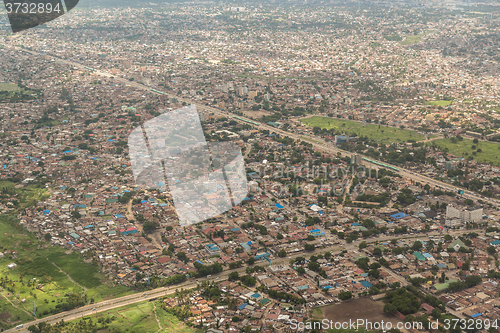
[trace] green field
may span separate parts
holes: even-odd
[[[409,45],[421,42],[422,41],[421,37],[425,34],[419,34],[417,35],[412,35],[406,36],[406,38],[400,43],[403,45]]]
[[[171,314],[162,309],[159,301],[154,302],[143,302],[115,309],[99,314],[97,318],[101,317],[106,318],[111,318],[111,322],[107,326],[107,331],[128,332],[158,332],[159,330],[158,322],[156,320],[154,311],[155,311],[162,329],[168,328],[168,332],[182,332],[184,333],[195,332],[195,330],[191,329],[184,325],[185,324]],[[156,310],[154,310],[154,305],[156,305]]]
[[[427,105],[440,106],[447,106],[452,104],[452,101],[448,100],[437,100],[435,101],[430,101],[426,102]]]
[[[32,312],[33,304],[35,300],[36,317],[40,318],[62,311],[55,309],[69,300],[68,296],[75,293],[80,300],[83,293],[87,304],[92,301],[96,302],[131,293],[130,289],[123,286],[113,286],[105,283],[105,277],[95,265],[83,262],[83,258],[76,252],[68,253],[64,248],[51,246],[47,243],[39,241],[35,235],[25,230],[13,215],[0,215],[0,252],[5,253],[5,257],[0,259],[0,329],[5,329],[34,319]],[[17,267],[11,270],[6,266],[11,263],[16,263]],[[75,282],[71,281],[65,273],[69,275]],[[10,252],[17,251],[16,255]],[[60,266],[60,270],[55,265]]]
[[[0,102],[13,102],[11,103],[30,101],[28,100],[33,100],[41,96],[40,91],[36,91],[20,87],[13,83],[3,82],[5,83],[0,83]]]
[[[474,144],[472,140],[466,139],[454,143],[449,139],[438,139],[433,141],[436,145],[442,148],[447,148],[449,153],[463,158],[467,158],[471,156],[477,161],[483,163],[488,163],[496,166],[500,166],[500,144],[492,142],[481,141],[480,140],[478,144]],[[481,152],[472,149],[473,144],[482,150]],[[476,151],[476,155],[472,155],[474,151]]]
[[[35,185],[30,185],[26,187],[19,188],[15,188],[15,183],[8,181],[0,181],[0,189],[3,193],[8,194],[14,196],[17,203],[14,207],[14,213],[20,212],[22,210],[33,205],[34,204],[39,201],[44,200],[50,196],[45,188],[38,187]]]
[[[403,45],[410,45],[421,42],[422,41],[422,37],[430,33],[435,32],[431,30],[420,34],[414,35],[409,35],[405,36],[406,38],[400,43]]]
[[[318,116],[313,116],[305,119],[301,119],[301,122],[309,126],[329,129],[333,129],[344,134],[349,135],[355,134],[358,136],[366,136],[372,140],[382,144],[402,143],[410,140],[419,141],[424,140],[425,136],[411,130],[373,124],[367,124],[359,122]]]
[[[21,91],[22,89],[15,84],[13,83],[0,83],[0,91],[10,91],[8,92],[15,91]]]
[[[151,302],[145,301],[143,302],[134,304],[114,309],[61,324],[54,324],[52,332],[76,332],[80,333],[95,332],[103,333],[112,332],[138,332],[143,333],[164,332],[195,333],[199,331],[189,327],[173,315],[162,309],[160,301]]]

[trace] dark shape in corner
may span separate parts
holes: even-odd
[[[8,15],[12,31],[15,33],[35,27],[53,20],[65,14],[74,8],[78,4],[79,0],[4,0],[4,4]]]

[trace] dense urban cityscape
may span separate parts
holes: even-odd
[[[385,1],[332,2],[148,3],[103,7],[83,3],[59,18],[35,28],[13,34],[6,17],[0,27],[0,331],[9,332],[365,332],[497,332],[500,318],[500,260],[497,255],[500,243],[500,4],[486,1]],[[200,155],[180,151],[193,141]],[[342,326],[344,322],[364,320],[362,327]]]

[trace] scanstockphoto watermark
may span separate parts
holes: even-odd
[[[359,319],[346,321],[336,321],[325,319],[321,321],[303,322],[299,322],[295,319],[291,319],[289,324],[292,330],[302,331],[306,329],[309,330],[331,330],[335,329],[337,330],[341,329],[346,330],[356,330],[363,328],[366,330],[380,330],[387,331],[394,328],[401,329],[415,329],[422,330],[425,325],[421,322],[399,322],[395,324],[388,321],[371,321],[363,319]],[[432,329],[437,329],[439,325],[437,321],[435,322],[430,322],[429,325]]]
[[[298,165],[286,166],[282,164],[274,166],[266,165],[248,175],[260,184],[260,190],[268,190],[278,197],[296,196],[314,193],[315,190],[337,196],[341,196],[345,193],[347,188],[354,187],[349,193],[359,193],[362,184],[359,179],[369,178],[379,178],[379,170],[360,166],[353,165],[344,168],[340,167],[331,167],[310,165],[313,163],[308,163],[304,165]],[[358,178],[357,183],[350,182],[352,177]]]
[[[346,321],[336,321],[325,319],[321,321],[303,322],[299,322],[295,319],[290,320],[290,329],[299,331],[308,330],[338,330],[343,329],[356,330],[363,328],[366,330],[379,330],[388,331],[394,328],[399,330],[403,329],[410,330],[438,330],[440,326],[447,330],[453,329],[472,330],[476,331],[485,330],[492,328],[498,329],[498,320],[483,319],[479,318],[475,319],[453,319],[446,319],[440,322],[439,320],[432,320],[425,323],[416,321],[400,322],[394,323],[387,321],[372,321],[363,319],[359,319]]]

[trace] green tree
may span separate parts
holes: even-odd
[[[383,310],[384,313],[389,315],[393,315],[396,314],[397,310],[397,307],[395,305],[391,304],[385,304]]]
[[[352,298],[353,296],[351,292],[349,291],[341,291],[337,296],[338,299],[343,301],[344,300],[348,300]]]
[[[315,246],[314,244],[310,244],[308,243],[304,245],[304,249],[307,251],[313,251],[315,250]]]
[[[423,247],[422,243],[419,241],[415,241],[412,246],[412,250],[417,251],[421,250]]]

